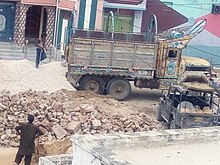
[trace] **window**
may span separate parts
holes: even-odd
[[[168,57],[171,58],[176,58],[177,56],[177,51],[175,50],[169,50],[169,52]]]

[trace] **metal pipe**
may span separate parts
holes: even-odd
[[[30,41],[26,40],[25,43],[25,59],[27,59],[27,53],[28,49],[27,51],[28,43]]]
[[[57,21],[58,17],[57,19],[58,15],[58,8],[59,0],[56,0],[56,10],[55,21],[54,28],[53,41],[53,46],[55,46],[56,42],[56,37],[57,25]]]
[[[59,20],[60,14],[60,10],[58,6],[57,22],[57,23],[56,27],[57,25],[56,30],[56,40],[55,38],[56,43],[55,41],[56,48],[57,50],[58,42],[58,38],[59,28],[59,24],[60,18]]]
[[[52,49],[53,45],[51,43],[50,47],[49,56],[49,62],[51,62],[52,56]]]

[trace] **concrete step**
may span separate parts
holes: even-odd
[[[31,45],[26,48],[21,47],[23,46],[19,46],[14,43],[6,42],[0,42],[0,59],[9,60],[18,60],[25,59],[25,58],[33,62],[35,62],[36,56],[36,47],[37,46]],[[50,52],[48,49],[47,54],[47,59],[42,62],[49,62],[50,57],[52,62],[53,60],[54,62],[55,58],[55,51],[53,50],[51,55],[50,56]],[[57,58],[56,60],[58,60],[62,61],[62,59],[60,59],[60,53],[61,52],[57,51]]]

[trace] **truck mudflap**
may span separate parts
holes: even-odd
[[[71,72],[67,72],[66,75],[67,80],[69,81],[72,86],[73,84],[73,87],[78,88],[79,86],[79,82],[82,76],[83,75],[77,74],[71,74]]]

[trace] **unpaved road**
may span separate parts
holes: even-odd
[[[127,104],[132,105],[136,108],[134,111],[134,112],[138,111],[140,112],[144,112],[150,116],[151,117],[155,119],[156,119],[156,110],[158,103],[159,98],[161,95],[161,91],[159,90],[153,89],[155,90],[147,89],[141,89],[137,88],[132,85],[132,90],[131,94],[126,101],[122,101]]]
[[[17,148],[0,148],[0,165],[13,165],[16,153],[17,152]],[[22,163],[21,165],[23,165]]]

